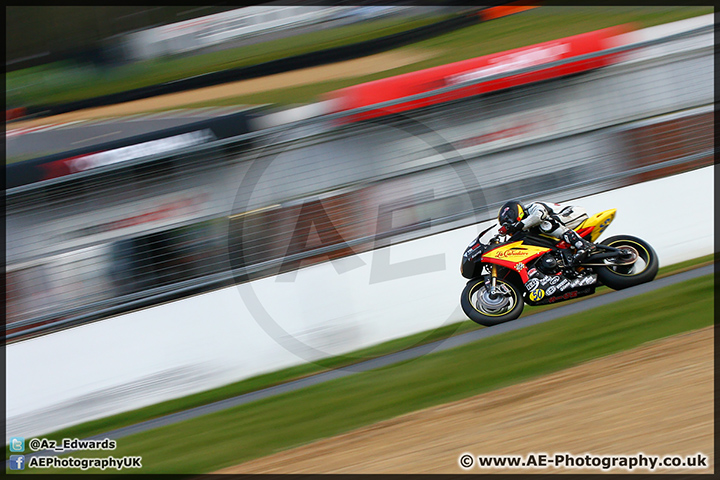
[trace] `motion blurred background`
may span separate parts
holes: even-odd
[[[339,88],[558,38],[558,25],[563,37],[632,21],[634,28],[690,17],[702,9],[640,8],[611,9],[605,16],[594,15],[593,9],[549,7],[528,10],[505,19],[492,20],[498,10],[445,7],[253,7],[237,9],[226,7],[12,7],[8,8],[7,85],[8,117],[23,115],[8,126],[8,325],[12,331],[59,319],[71,319],[150,297],[158,301],[184,288],[188,294],[232,283],[228,253],[243,242],[242,262],[279,274],[284,256],[307,250],[304,261],[328,259],[311,255],[314,245],[296,234],[303,222],[319,224],[320,246],[361,251],[378,235],[423,236],[492,217],[495,204],[513,196],[532,198],[560,190],[567,199],[662,175],[666,170],[624,175],[623,171],[678,158],[689,159],[679,170],[709,163],[712,143],[711,69],[699,59],[674,61],[638,76],[635,72],[604,78],[563,76],[443,103],[370,122],[339,125],[320,115],[348,108],[317,103]],[[261,127],[284,123],[282,154],[243,206],[254,214],[237,217],[238,187],[251,156],[277,156],[277,131]],[[310,106],[298,115],[317,118],[303,127],[292,124],[293,114],[271,116],[268,112],[301,104]],[[449,162],[435,169],[438,160],[460,154],[468,171],[459,175]],[[374,101],[367,90],[334,95],[361,103]],[[242,221],[244,241],[227,242],[236,218]],[[242,95],[252,77],[270,89]],[[98,149],[106,152],[97,169],[84,170]],[[656,56],[663,43],[635,55]],[[372,40],[390,36],[392,41],[377,46]],[[682,40],[692,49],[698,36]],[[670,119],[657,114],[683,111]],[[374,62],[356,63],[344,59],[369,59]],[[612,184],[599,180],[615,173]],[[330,72],[332,62],[344,78]],[[124,110],[140,116],[127,120]],[[321,223],[333,224],[328,234]],[[654,120],[628,125],[645,117]]]
[[[284,333],[302,339],[307,349],[281,362],[271,348],[248,354],[256,360],[242,365],[201,367],[213,348],[208,342],[191,353],[192,376],[179,370],[187,365],[147,364],[114,382],[84,383],[76,391],[53,391],[55,403],[41,402],[21,381],[8,389],[8,432],[30,436],[310,360],[346,353],[402,336],[464,320],[457,312],[458,259],[480,224],[495,217],[498,206],[511,197],[567,202],[713,165],[713,20],[711,7],[545,7],[504,3],[466,8],[442,4],[288,6],[286,3],[239,7],[6,7],[6,341],[14,346],[118,319],[169,301],[190,301],[235,286],[275,279],[278,291],[267,293],[265,308],[283,321]],[[300,281],[298,271],[340,273],[372,264],[360,254],[402,243],[410,259],[438,253],[433,246],[442,239],[449,247],[449,261],[418,269],[434,274],[421,304],[407,295],[412,284],[387,284],[396,305],[374,304],[357,292],[403,273],[371,273],[352,287],[354,298],[345,300],[324,273]],[[712,253],[712,234],[689,241],[694,253],[670,249],[660,256],[662,266]],[[364,319],[406,315],[410,319],[374,336],[364,333]],[[217,323],[225,313],[206,309],[197,319],[212,335],[225,335]],[[153,388],[137,380],[155,375],[160,379],[177,366],[177,382],[163,391],[162,379]],[[101,391],[134,384],[122,402],[111,401]],[[146,334],[171,339],[180,334],[147,324]],[[93,407],[82,412],[72,406],[90,394]],[[404,328],[417,314],[413,307],[434,317]],[[250,332],[252,312],[239,320],[241,331]]]

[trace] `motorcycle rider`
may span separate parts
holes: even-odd
[[[573,229],[582,223],[588,217],[586,211],[581,207],[538,201],[523,205],[518,200],[512,200],[507,202],[499,209],[498,222],[501,226],[500,234],[512,233],[523,231],[536,227],[543,233],[561,239],[570,245],[576,248],[576,252],[570,259],[571,266],[579,265],[597,247],[592,243],[582,238]]]

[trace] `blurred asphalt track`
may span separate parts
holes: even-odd
[[[173,110],[152,114],[146,114],[116,118],[80,121],[76,123],[60,124],[28,131],[18,134],[13,134],[12,124],[7,125],[6,146],[6,158],[12,161],[13,157],[34,158],[95,145],[200,121],[249,109],[247,106],[222,107]]]
[[[150,420],[90,437],[87,439],[117,439],[156,428],[173,424],[273,396],[297,390],[336,379],[414,359],[433,352],[437,352],[457,347],[485,338],[563,317],[577,314],[591,309],[639,295],[661,288],[714,273],[714,264],[667,276],[638,286],[597,296],[591,296],[584,300],[535,314],[492,327],[488,327],[362,362],[285,383]],[[71,451],[58,452],[46,450],[26,454],[26,457],[41,455],[60,455]]]

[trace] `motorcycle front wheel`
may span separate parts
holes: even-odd
[[[497,278],[495,295],[492,295],[485,285],[485,279],[481,277],[468,282],[461,295],[461,306],[465,314],[473,321],[484,326],[491,326],[513,320],[520,316],[525,306],[520,291],[511,283]]]

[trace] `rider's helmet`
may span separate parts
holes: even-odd
[[[521,203],[516,200],[510,200],[501,207],[498,214],[498,223],[502,226],[509,227],[520,221],[525,217],[526,213]]]

